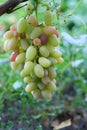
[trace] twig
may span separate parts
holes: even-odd
[[[1,5],[0,6],[0,16],[6,13],[9,13],[7,14],[11,13],[16,10],[15,7],[21,3],[26,2],[24,1],[29,1],[27,0],[8,0],[8,1]]]

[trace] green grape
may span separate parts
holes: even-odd
[[[58,29],[57,31],[54,26],[46,26],[44,29],[44,33],[48,35],[48,36],[54,34],[58,37],[59,37]]]
[[[48,90],[42,90],[41,93],[42,97],[46,99],[50,99],[51,100],[52,99],[52,95],[50,91]]]
[[[11,31],[7,31],[4,35],[5,40],[6,39],[10,39],[14,37],[14,32]]]
[[[64,62],[64,59],[61,57],[60,56],[57,60],[57,63],[60,64]]]
[[[19,40],[15,38],[11,38],[13,39],[8,40],[7,46],[7,50],[13,50],[14,51],[19,49]]]
[[[23,53],[25,52],[21,53],[17,56],[15,60],[17,64],[20,64],[24,62],[25,60],[25,53]]]
[[[29,83],[32,82],[32,78],[29,76],[25,77],[24,76],[24,81],[25,83]]]
[[[22,49],[26,50],[29,46],[28,42],[26,40],[22,39],[21,38],[20,42]]]
[[[36,75],[38,78],[42,78],[44,75],[44,70],[42,66],[38,64],[36,64],[34,68],[34,71]]]
[[[18,20],[20,21],[17,22],[17,32],[20,33],[26,32],[27,28],[28,28],[28,24],[26,19],[22,18]]]
[[[37,89],[37,87],[35,83],[29,83],[25,88],[26,93],[27,92],[31,92]]]
[[[30,61],[27,61],[26,63],[25,61],[24,70],[26,73],[27,74],[29,75],[33,70],[34,72],[34,63]]]
[[[5,51],[8,51],[8,41],[7,39],[4,43],[4,46],[3,47]]]
[[[47,84],[46,88],[50,91],[53,92],[57,91],[57,88],[55,84],[53,83],[55,82],[50,82],[52,83]]]
[[[20,73],[21,77],[25,77],[29,76],[29,73],[28,75],[24,69],[22,69]]]
[[[29,23],[31,23],[34,27],[38,26],[38,22],[36,18],[34,16],[30,15],[28,21],[29,19]]]
[[[27,38],[30,39],[30,37],[31,33],[34,28],[31,24],[28,24],[28,26],[26,32]]]
[[[55,78],[57,74],[56,75],[56,71],[54,67],[49,67],[48,70],[48,76],[52,79],[54,79]]]
[[[41,55],[41,56],[46,57],[50,56],[49,55],[49,51],[47,47],[45,46],[41,46],[39,49],[39,51]]]
[[[40,57],[38,61],[40,65],[44,67],[44,68],[48,68],[51,64],[51,61],[49,59],[42,57]]]
[[[26,52],[26,59],[32,61],[30,60],[34,60],[37,54],[37,50],[34,46],[30,46],[30,48],[29,46]]]
[[[45,23],[47,26],[51,26],[52,24],[52,14],[50,10],[46,11],[45,10],[44,19]]]
[[[31,33],[30,38],[33,39],[37,38],[41,35],[42,31],[40,27],[35,27]]]
[[[51,56],[57,59],[58,58],[62,56],[62,53],[58,50],[53,49],[50,54],[50,56]]]
[[[56,59],[52,57],[47,58],[51,61],[51,66],[55,65],[56,63],[57,65],[57,59]]]
[[[11,62],[11,67],[14,71],[15,70],[18,68],[18,64],[15,62]]]
[[[42,78],[42,81],[45,85],[50,83],[51,81],[51,79],[47,76],[46,76]]]
[[[33,91],[32,94],[34,98],[38,100],[39,99],[41,98],[41,93],[39,89],[37,89]]]
[[[58,46],[58,40],[55,34],[51,35],[50,34],[48,41],[48,43],[54,47]]]
[[[37,85],[37,87],[41,90],[43,90],[45,87],[45,85],[41,82],[40,81]]]

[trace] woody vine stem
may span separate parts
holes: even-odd
[[[3,4],[4,4],[0,5],[0,16],[3,15],[3,14],[8,13],[8,14],[14,12],[16,10],[20,8],[22,8],[20,7],[16,9],[16,6],[19,5],[21,3],[28,1],[28,0],[9,0]],[[23,7],[23,6],[22,7]]]

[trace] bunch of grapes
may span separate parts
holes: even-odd
[[[52,15],[51,11],[47,10],[44,15],[44,23],[40,24],[34,15],[30,15],[25,18],[23,18],[19,19],[17,23],[11,26],[9,31],[7,31],[4,35],[5,41],[4,46],[4,50],[6,51],[10,51],[11,49],[12,53],[10,57],[11,65],[12,70],[13,69],[16,69],[20,67],[21,65],[21,70],[20,74],[23,78],[25,83],[26,83],[25,91],[31,93],[35,99],[39,99],[42,97],[46,99],[51,99],[52,97],[52,93],[56,91],[57,90],[55,76],[56,78],[56,74],[55,65],[63,62],[62,54],[59,50],[55,50],[58,45],[58,39],[59,35],[58,30],[56,30],[55,26],[52,25]]]

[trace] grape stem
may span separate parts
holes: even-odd
[[[0,6],[0,16],[6,13],[8,14],[13,12],[18,9],[22,8],[23,6],[16,8],[15,7],[21,3],[28,1],[29,0],[8,0],[8,1],[1,5]],[[24,6],[25,6],[25,5],[24,4]]]

